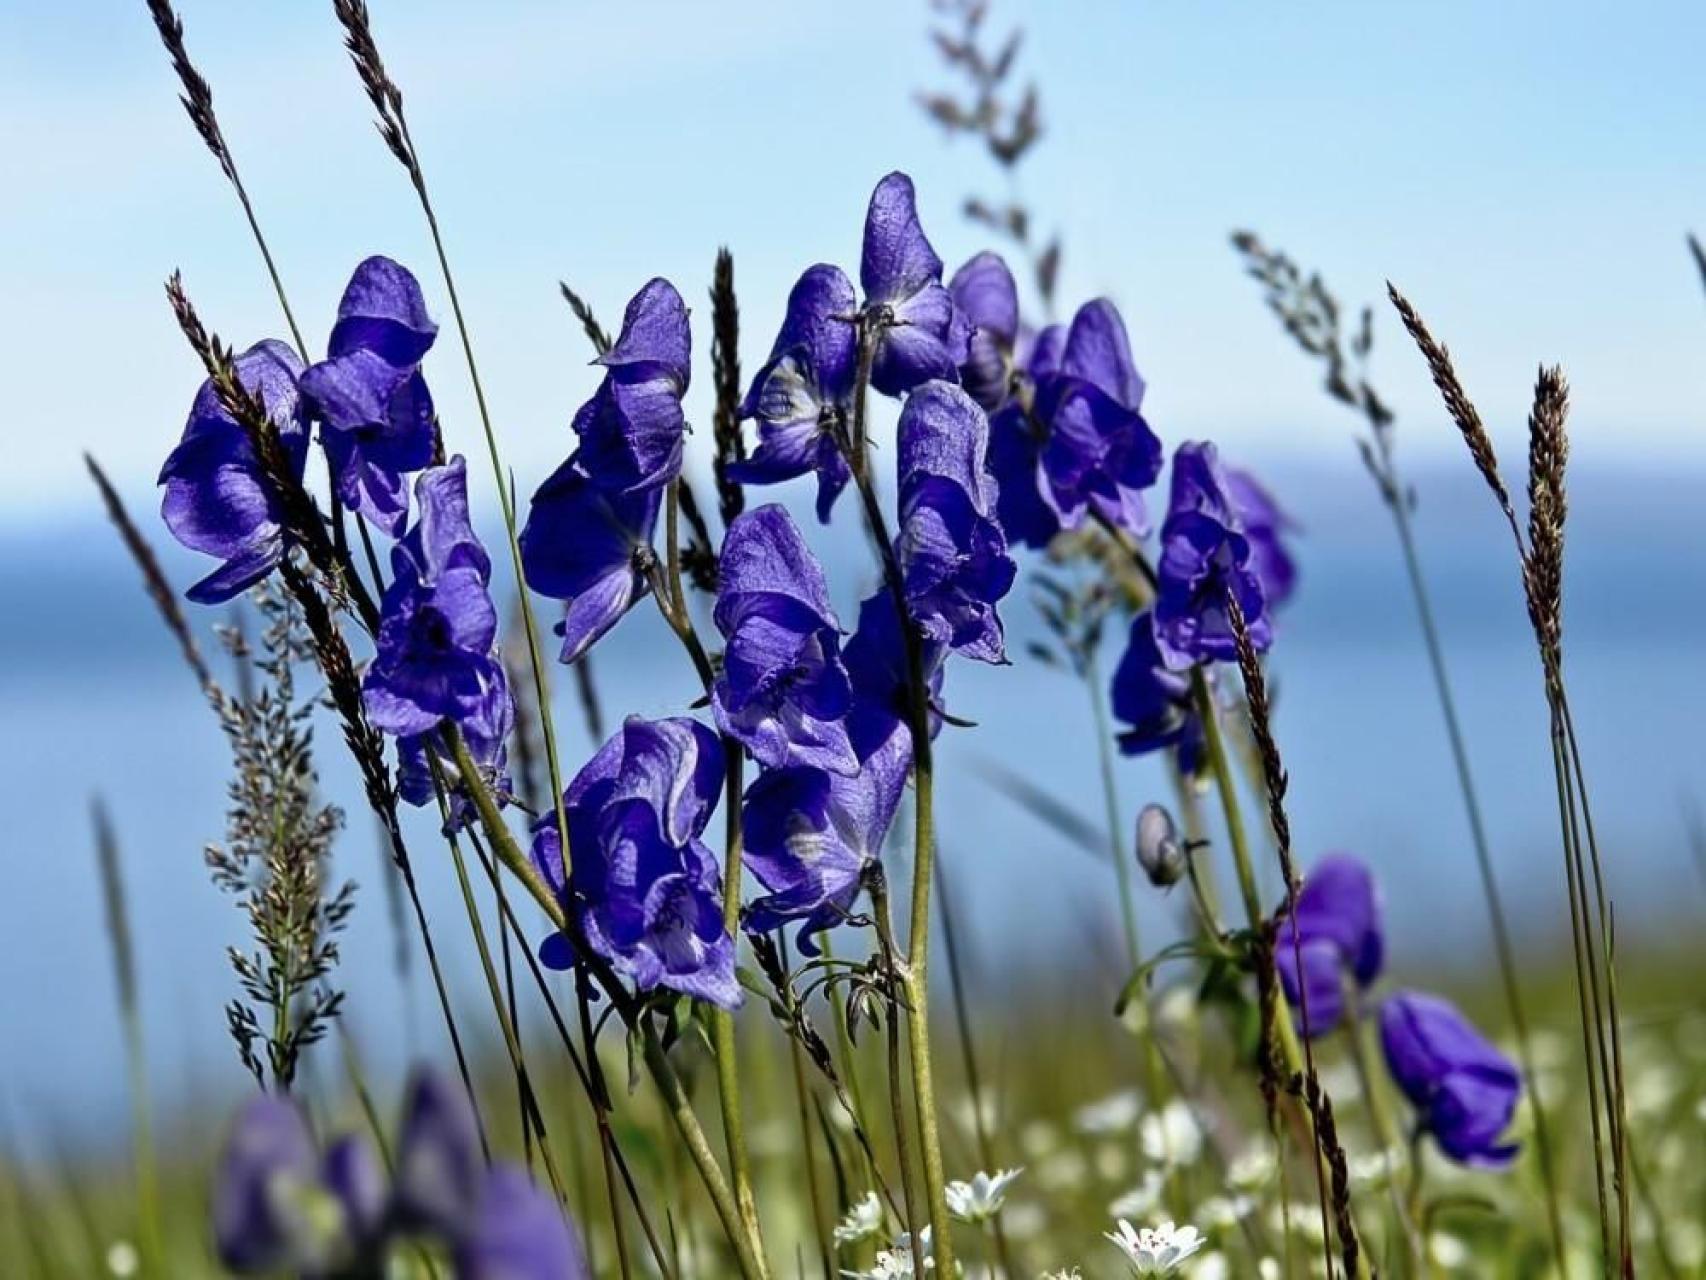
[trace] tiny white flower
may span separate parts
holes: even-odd
[[[982,1171],[977,1172],[971,1181],[952,1181],[945,1187],[945,1194],[950,1211],[959,1220],[969,1223],[981,1223],[995,1216],[1002,1209],[1007,1189],[1022,1171],[1022,1167],[1006,1170],[1001,1170],[992,1175]]]
[[[1043,1273],[1038,1280],[1081,1280],[1081,1272],[1076,1266],[1071,1268]]]
[[[1055,1191],[1070,1191],[1081,1187],[1089,1178],[1089,1164],[1083,1152],[1074,1148],[1064,1148],[1051,1154],[1038,1163],[1036,1170],[1037,1179],[1045,1188]]]
[[[1192,1164],[1200,1157],[1203,1143],[1203,1133],[1189,1105],[1176,1098],[1160,1110],[1142,1116],[1141,1136],[1144,1153],[1151,1161],[1173,1167]]]
[[[1134,1229],[1129,1221],[1123,1219],[1118,1222],[1119,1231],[1103,1233],[1126,1257],[1134,1275],[1174,1275],[1183,1262],[1202,1248],[1206,1242],[1193,1225],[1179,1227],[1169,1220],[1154,1228]]]
[[[1223,1253],[1216,1251],[1202,1255],[1189,1269],[1188,1274],[1191,1280],[1231,1280],[1232,1274],[1227,1258]]]
[[[1230,1186],[1241,1191],[1251,1191],[1261,1188],[1273,1178],[1277,1167],[1275,1153],[1270,1146],[1261,1145],[1248,1148],[1232,1158],[1228,1165],[1227,1180]]]
[[[1460,1268],[1466,1264],[1469,1258],[1469,1250],[1461,1239],[1443,1232],[1433,1232],[1428,1239],[1428,1253],[1434,1263],[1449,1270]]]
[[[1205,1198],[1198,1207],[1197,1215],[1209,1228],[1220,1229],[1232,1227],[1252,1213],[1256,1207],[1253,1199],[1245,1194],[1229,1197],[1216,1195]]]
[[[1123,1132],[1136,1123],[1143,1110],[1142,1098],[1135,1090],[1125,1090],[1080,1107],[1074,1114],[1074,1123],[1081,1132],[1088,1134],[1106,1134]]]
[[[1145,1173],[1143,1182],[1120,1195],[1109,1205],[1109,1216],[1115,1219],[1147,1217],[1159,1202],[1165,1185],[1165,1179],[1159,1171],[1152,1169]]]
[[[1004,1208],[1002,1221],[1005,1235],[1010,1239],[1017,1240],[1031,1239],[1041,1234],[1048,1225],[1047,1215],[1042,1206],[1033,1201],[1017,1201]]]
[[[1130,1145],[1128,1141],[1114,1141],[1101,1144],[1093,1152],[1093,1166],[1097,1176],[1103,1183],[1118,1184],[1127,1177],[1130,1164]]]
[[[863,1271],[843,1270],[842,1275],[852,1280],[907,1280],[917,1275],[912,1249],[910,1233],[903,1232],[896,1239],[891,1247],[877,1252],[871,1269]],[[919,1234],[926,1272],[934,1270],[935,1263],[930,1254],[930,1227],[925,1227]]]
[[[108,1272],[114,1277],[125,1280],[138,1274],[140,1267],[140,1256],[136,1247],[130,1241],[121,1239],[113,1242],[106,1251],[105,1260]]]
[[[864,1197],[853,1204],[833,1232],[834,1242],[839,1245],[854,1243],[868,1238],[878,1233],[883,1226],[883,1207],[875,1191],[868,1191]]]

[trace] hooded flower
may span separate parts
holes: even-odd
[[[280,507],[263,477],[247,432],[223,407],[211,381],[204,381],[195,397],[181,440],[165,461],[157,483],[166,486],[161,513],[170,532],[184,547],[222,559],[222,566],[187,590],[189,600],[214,605],[231,599],[261,580],[279,563],[287,546]],[[305,413],[297,390],[303,364],[291,348],[275,340],[262,340],[235,358],[238,382],[259,400],[277,429],[283,452],[294,476],[302,475],[308,439]]]
[[[1297,527],[1269,491],[1248,471],[1227,466],[1224,471],[1229,495],[1251,545],[1251,567],[1261,583],[1264,599],[1269,610],[1279,609],[1291,596],[1296,586],[1297,566],[1282,537]]]
[[[462,1235],[472,1222],[486,1168],[477,1121],[466,1092],[460,1082],[433,1071],[419,1071],[410,1079],[397,1146],[394,1204],[396,1215],[409,1229],[434,1231],[452,1239]]]
[[[1111,680],[1111,706],[1116,719],[1129,726],[1117,736],[1122,754],[1139,755],[1169,748],[1177,749],[1179,770],[1188,777],[1198,773],[1204,762],[1205,739],[1203,726],[1193,700],[1189,675],[1167,669],[1156,641],[1153,611],[1147,611],[1133,619],[1127,645]]]
[[[1029,415],[1017,401],[1006,406],[993,426],[992,460],[1002,491],[1002,519],[1012,537],[1034,547],[1044,546],[1061,528],[1078,529],[1091,511],[1138,537],[1148,531],[1142,492],[1157,481],[1164,457],[1161,444],[1140,412],[1145,383],[1135,369],[1122,319],[1111,302],[1099,298],[1080,308],[1067,331],[1054,326],[1038,335],[1026,366],[1034,389]]]
[[[873,191],[865,222],[860,278],[867,305],[880,309],[871,383],[881,393],[898,396],[927,380],[957,378],[959,366],[967,360],[971,326],[942,284],[943,264],[928,241],[918,219],[914,187],[909,176],[896,171],[884,177]]]
[[[939,380],[922,385],[908,397],[898,424],[900,534],[897,549],[908,607],[928,641],[986,662],[1005,662],[1002,627],[995,605],[1010,590],[1016,573],[996,511],[996,484],[985,469],[988,426],[984,413],[963,389]]]
[[[519,538],[525,579],[532,591],[567,602],[564,619],[556,629],[563,639],[561,661],[572,664],[646,595],[650,585],[640,563],[649,552],[661,496],[657,488],[622,494],[607,491],[587,476],[578,452],[545,481],[533,496],[529,516]]]
[[[711,697],[719,729],[745,744],[758,762],[771,768],[797,763],[851,775],[859,768],[844,722],[853,694],[839,651],[839,625],[829,600],[824,574],[784,508],[769,504],[740,515],[729,527],[722,549],[714,620],[727,642],[723,667]]]
[[[908,676],[903,634],[891,592],[885,585],[861,603],[857,627],[844,648],[843,656],[853,689],[853,705],[847,720],[849,736],[858,760],[866,760],[897,733],[906,737],[909,712]],[[942,645],[926,640],[923,664],[933,709],[939,704],[945,652]],[[940,713],[932,711],[930,729],[932,739],[940,731]]]
[[[1174,454],[1169,513],[1162,528],[1155,624],[1156,641],[1168,666],[1176,671],[1204,661],[1236,659],[1236,645],[1227,607],[1229,596],[1237,595],[1253,647],[1265,651],[1273,638],[1260,579],[1252,563],[1252,544],[1243,527],[1215,448],[1211,443],[1186,442]]]
[[[502,667],[493,650],[497,631],[496,613],[489,593],[490,561],[470,527],[464,461],[459,455],[445,465],[424,470],[416,484],[420,518],[392,550],[393,580],[383,596],[375,657],[363,680],[364,703],[374,727],[403,738],[433,732],[443,720],[476,726],[476,732],[491,735],[504,720],[493,704],[508,699]]]
[[[653,278],[628,304],[619,338],[597,361],[607,372],[597,392],[576,414],[573,425],[580,439],[581,468],[601,488],[613,494],[630,494],[662,488],[680,473],[685,425],[681,403],[690,379],[690,333],[687,309],[677,290],[666,279]]]
[[[471,1227],[456,1243],[453,1251],[456,1280],[591,1280],[592,1274],[578,1238],[553,1196],[538,1186],[522,1168],[499,1166],[486,1175]]]
[[[732,939],[723,926],[719,871],[715,856],[700,838],[718,798],[724,775],[723,749],[715,734],[690,718],[649,721],[632,716],[572,781],[564,796],[574,860],[573,885],[566,878],[555,815],[546,813],[533,826],[532,856],[541,874],[576,920],[588,946],[645,992],[661,985],[732,1009],[740,1003]],[[574,958],[568,939],[558,933],[541,947],[541,958],[554,968],[570,968]]]
[[[1516,1143],[1500,1141],[1511,1119],[1522,1087],[1517,1067],[1480,1034],[1450,1002],[1435,996],[1407,991],[1394,994],[1384,1002],[1380,1015],[1381,1037],[1387,1063],[1395,1081],[1418,1112],[1420,1126],[1434,1136],[1444,1154],[1461,1163],[1484,1167],[1508,1166],[1519,1148]]]
[[[740,410],[741,417],[757,421],[760,442],[750,458],[730,466],[729,475],[740,483],[771,484],[816,471],[818,478],[817,511],[824,523],[851,473],[832,432],[833,418],[845,413],[855,374],[856,335],[852,319],[858,307],[853,285],[838,267],[820,264],[806,270],[789,295],[786,314],[767,363],[757,372]]]
[[[508,772],[507,743],[514,726],[514,707],[504,667],[498,662],[492,680],[484,686],[484,695],[476,709],[459,723],[461,735],[486,787],[501,804],[510,798],[511,782]],[[451,790],[452,809],[446,831],[460,830],[476,817],[472,801],[455,760],[432,733],[398,739],[398,793],[406,803],[420,807],[434,803],[435,793],[433,763]]]
[[[987,250],[974,256],[957,271],[947,285],[950,296],[974,327],[969,340],[968,354],[959,371],[962,386],[987,412],[994,413],[1009,399],[1012,361],[1020,326],[1016,283],[1003,258]]]
[[[329,459],[338,500],[393,535],[403,526],[408,514],[407,476],[431,464],[435,450],[434,407],[418,365],[436,338],[437,326],[428,316],[419,283],[407,269],[388,258],[374,255],[358,265],[341,300],[328,347],[328,359],[309,368],[301,379],[302,392],[322,425],[321,440]]]
[[[819,769],[798,766],[764,771],[748,789],[743,805],[744,861],[770,893],[750,904],[744,924],[752,932],[765,933],[795,919],[803,922],[798,946],[805,955],[818,954],[808,936],[835,927],[852,907],[867,867],[877,859],[899,802],[911,761],[910,738],[905,732],[892,733],[853,776],[838,776]]]
[[[1296,901],[1296,926],[1294,931],[1290,911],[1281,911],[1275,942],[1275,958],[1285,992],[1299,1025],[1309,1036],[1321,1036],[1334,1028],[1343,1016],[1347,987],[1366,989],[1379,975],[1383,967],[1384,945],[1379,896],[1373,879],[1365,865],[1351,856],[1341,854],[1324,857],[1308,875]],[[1308,1015],[1305,1023],[1302,996],[1307,996]]]
[[[383,1182],[364,1144],[337,1143],[324,1162],[316,1151],[304,1118],[287,1097],[262,1093],[239,1111],[220,1155],[212,1200],[213,1233],[220,1263],[237,1274],[264,1274],[284,1270],[320,1273],[347,1262],[369,1245],[382,1213]]]

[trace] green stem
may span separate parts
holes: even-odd
[[[1344,1034],[1382,1155],[1395,1215],[1407,1245],[1413,1275],[1420,1276],[1424,1262],[1424,1244],[1397,1184],[1398,1174],[1392,1153],[1398,1144],[1398,1132],[1390,1113],[1387,1097],[1371,1069],[1365,1039],[1369,1032],[1360,1008],[1360,992],[1347,979],[1345,997],[1348,1016]]]

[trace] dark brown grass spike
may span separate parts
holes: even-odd
[[[168,0],[147,0],[149,11],[161,40],[170,58],[182,90],[180,99],[196,131],[215,158],[228,180],[237,181],[234,165],[215,115],[211,87],[189,58],[184,39],[184,25]]]
[[[1533,406],[1529,418],[1528,530],[1530,547],[1523,569],[1530,614],[1550,682],[1560,680],[1564,533],[1567,505],[1565,474],[1568,457],[1568,385],[1559,366],[1541,367],[1537,376]]]
[[[714,471],[721,517],[726,527],[744,508],[745,497],[743,487],[728,475],[728,466],[745,458],[745,449],[740,427],[739,408],[741,400],[739,350],[739,317],[731,252],[725,247],[718,251],[711,290],[713,329],[712,359],[715,394],[713,433],[715,448]]]

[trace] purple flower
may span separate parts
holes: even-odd
[[[729,527],[722,547],[714,621],[727,641],[723,669],[713,688],[712,703],[719,729],[745,744],[754,758],[764,766],[806,765],[852,775],[859,768],[844,721],[851,704],[851,686],[839,653],[839,628],[822,571],[787,512],[778,505],[766,505],[740,515]]]
[[[1154,484],[1162,467],[1163,448],[1139,410],[1145,386],[1133,363],[1123,322],[1112,302],[1100,298],[1082,306],[1065,332],[1052,326],[1037,337],[1026,368],[1035,389],[1029,414],[1018,401],[1007,405],[993,425],[992,460],[1001,488],[1003,522],[1012,537],[1036,548],[1045,545],[1061,528],[1077,529],[1091,512],[1137,536],[1148,532],[1142,492]]]
[[[1169,513],[1162,528],[1155,624],[1156,640],[1169,667],[1178,670],[1202,661],[1236,659],[1236,644],[1226,602],[1235,595],[1243,612],[1252,645],[1259,651],[1267,649],[1273,636],[1260,581],[1253,565],[1251,540],[1245,534],[1214,445],[1187,441],[1174,454]]]
[[[834,435],[835,419],[845,414],[855,374],[856,336],[852,320],[858,306],[852,284],[838,267],[820,264],[806,270],[789,295],[786,314],[767,363],[756,374],[739,413],[758,422],[759,444],[750,458],[729,467],[729,476],[743,483],[768,485],[816,471],[818,478],[817,512],[826,523],[835,500],[850,478],[850,470]]]
[[[1116,719],[1129,726],[1116,738],[1123,754],[1139,755],[1170,748],[1176,749],[1179,768],[1187,777],[1197,775],[1203,764],[1206,743],[1203,725],[1194,703],[1189,675],[1167,669],[1156,642],[1152,610],[1136,617],[1131,625],[1127,646],[1111,679],[1111,706]]]
[[[1016,283],[1002,257],[987,251],[975,255],[957,271],[947,285],[950,296],[974,327],[969,342],[968,354],[959,371],[961,385],[988,412],[993,413],[1009,399],[1013,356],[1020,326]]]
[[[661,488],[677,477],[681,466],[685,425],[681,404],[690,378],[690,334],[687,310],[678,292],[666,279],[654,278],[628,304],[619,338],[596,362],[606,367],[606,375],[594,396],[578,411],[572,424],[580,439],[581,468],[602,488],[614,494],[629,494]]]
[[[497,628],[496,612],[488,591],[491,564],[469,523],[464,461],[459,457],[422,473],[415,488],[421,516],[392,552],[393,581],[383,596],[376,655],[363,680],[364,704],[374,726],[402,738],[432,732],[445,720],[476,725],[476,731],[490,735],[503,720],[493,712],[493,700],[507,698],[502,666],[493,651]]]
[[[877,310],[872,384],[881,393],[898,396],[927,380],[957,378],[959,366],[966,361],[972,327],[941,283],[943,265],[924,234],[917,215],[914,186],[909,176],[896,171],[883,178],[872,193],[864,230],[860,277],[867,304]]]
[[[1298,574],[1295,562],[1282,537],[1296,528],[1295,523],[1280,507],[1270,492],[1249,471],[1225,466],[1224,472],[1228,493],[1251,546],[1250,565],[1261,584],[1267,609],[1277,609],[1292,596]]]
[[[767,932],[795,919],[803,921],[798,945],[806,955],[818,954],[808,936],[840,924],[858,894],[866,868],[878,857],[899,801],[912,760],[909,735],[895,732],[848,778],[805,766],[767,770],[748,788],[743,805],[744,861],[770,893],[748,906],[744,926],[754,932]]]
[[[617,494],[598,486],[582,468],[578,452],[543,483],[533,497],[529,516],[519,538],[525,580],[536,593],[566,601],[565,617],[556,629],[563,639],[561,661],[572,664],[625,615],[650,589],[641,561],[648,556],[661,497],[659,489]]]
[[[300,1111],[287,1097],[261,1093],[244,1106],[234,1120],[219,1159],[212,1197],[212,1216],[216,1250],[223,1266],[242,1275],[284,1271],[326,1272],[374,1244],[383,1209],[383,1181],[364,1144],[337,1143],[322,1163]]]
[[[471,1102],[461,1083],[432,1070],[416,1071],[409,1084],[397,1146],[395,1184],[393,1195],[394,1211],[400,1222],[410,1229],[432,1231],[451,1239],[459,1238],[471,1225],[487,1170],[478,1125]]]
[[[492,1169],[484,1181],[474,1218],[466,1232],[458,1239],[453,1252],[456,1280],[590,1280],[592,1275],[578,1238],[554,1198],[536,1185],[523,1169],[505,1166]]]
[[[1490,1168],[1508,1165],[1519,1149],[1516,1143],[1499,1141],[1509,1124],[1522,1088],[1517,1067],[1480,1034],[1450,1002],[1435,996],[1405,990],[1390,996],[1383,1004],[1380,1015],[1381,1038],[1388,1066],[1396,1082],[1418,1112],[1421,1127],[1432,1134],[1445,1155],[1463,1164]]]
[[[959,387],[937,380],[920,386],[907,398],[898,426],[900,532],[897,550],[909,610],[928,641],[986,662],[1005,662],[1003,632],[995,605],[1011,588],[1016,573],[996,511],[996,484],[984,467],[989,424],[981,408]]]
[[[716,857],[700,838],[718,798],[724,777],[724,755],[716,735],[693,719],[680,718],[651,721],[632,716],[579,773],[564,794],[573,859],[573,883],[566,878],[555,816],[547,813],[533,825],[532,856],[545,880],[575,917],[589,947],[646,992],[661,985],[732,1009],[741,1001],[734,971],[734,943],[723,926],[720,876]],[[568,939],[559,934],[547,939],[540,956],[551,967],[569,968],[575,961]]]
[[[505,670],[499,661],[476,710],[458,724],[466,748],[479,769],[481,780],[501,804],[511,797],[511,783],[507,769],[507,743],[514,726],[514,707]],[[398,795],[406,802],[419,808],[433,803],[435,793],[433,762],[450,789],[451,813],[445,831],[460,830],[476,818],[472,799],[455,760],[432,733],[399,738]]]
[[[342,297],[328,347],[328,358],[306,370],[301,379],[302,392],[322,426],[321,439],[331,466],[336,494],[342,503],[393,535],[404,525],[408,512],[407,476],[431,463],[435,450],[434,406],[418,364],[437,336],[437,325],[428,317],[419,283],[407,269],[388,258],[374,255],[358,265]]]
[[[1332,855],[1322,859],[1308,875],[1295,903],[1295,931],[1290,910],[1281,912],[1275,939],[1275,958],[1285,992],[1301,1029],[1312,1038],[1330,1032],[1343,1017],[1347,988],[1367,989],[1383,968],[1384,944],[1378,889],[1365,865],[1349,855]],[[1306,995],[1308,1010],[1305,1021],[1302,998]]]
[[[853,705],[847,718],[848,734],[858,760],[864,761],[883,748],[894,735],[908,736],[910,695],[904,637],[890,590],[885,586],[861,603],[857,627],[844,648],[843,658],[853,690]],[[932,706],[930,732],[933,739],[939,731],[942,719],[934,709],[939,703],[945,651],[941,645],[926,640],[923,664]]]
[[[266,576],[281,560],[287,545],[280,508],[262,473],[246,430],[224,410],[210,381],[204,381],[195,397],[181,440],[165,461],[157,483],[166,487],[161,516],[174,537],[187,548],[222,559],[222,566],[187,590],[189,600],[212,605],[235,597]],[[293,475],[301,478],[308,441],[306,420],[297,385],[304,366],[294,351],[280,341],[264,340],[236,357],[235,368],[240,384],[259,399],[276,429]]]

